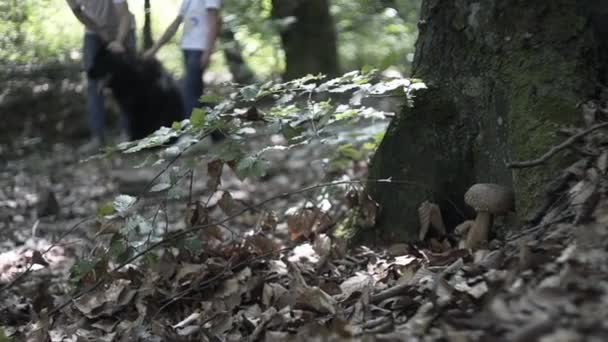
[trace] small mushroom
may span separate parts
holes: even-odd
[[[502,215],[506,214],[514,209],[514,193],[509,189],[498,184],[481,183],[473,185],[466,193],[464,197],[465,203],[475,209],[477,215],[472,224],[468,223],[469,228],[466,233],[463,247],[474,250],[478,249],[482,243],[488,240],[489,233],[493,220],[493,215]]]

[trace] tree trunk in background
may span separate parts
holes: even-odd
[[[282,43],[286,59],[286,69],[284,75],[286,79],[298,78],[307,74],[316,74],[321,73],[329,75],[336,75],[338,71],[336,32],[334,22],[329,10],[329,0],[272,0],[274,18],[294,17],[296,21],[284,29],[281,33]]]
[[[221,28],[220,37],[224,44],[223,52],[229,69],[233,77],[233,81],[240,84],[250,84],[255,82],[255,77],[252,71],[246,63],[243,57],[243,48],[235,38],[234,32],[232,28],[226,25]]]
[[[529,169],[511,170],[505,164],[511,160],[524,160],[538,157],[563,139],[556,136],[558,128],[579,123],[580,114],[576,107],[578,102],[596,96],[598,83],[604,80],[608,36],[606,32],[608,4],[601,4],[599,0],[591,1],[562,0],[548,1],[503,0],[487,1],[468,0],[444,2],[435,0],[425,0],[422,4],[419,36],[413,67],[414,77],[423,79],[429,88],[416,94],[414,108],[405,109],[392,122],[370,166],[370,178],[389,178],[414,182],[415,186],[382,183],[371,185],[368,190],[381,206],[378,225],[374,230],[364,232],[359,236],[370,242],[383,242],[416,239],[418,231],[418,205],[426,199],[440,204],[447,225],[453,227],[473,213],[463,203],[464,192],[475,182],[494,182],[514,187],[518,217],[523,218],[537,205],[547,179],[569,161],[563,154],[541,167]]]
[[[145,14],[143,30],[143,49],[146,50],[152,47],[153,43],[151,17],[151,11],[150,0],[144,0],[144,12]]]

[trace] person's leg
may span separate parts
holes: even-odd
[[[185,109],[184,117],[189,118],[191,116],[193,109],[200,106],[199,100],[203,92],[203,84],[202,77],[203,71],[200,64],[200,60],[202,55],[202,50],[183,50],[185,66],[185,75],[183,96],[184,100],[184,111]]]
[[[87,111],[89,128],[93,138],[98,144],[103,144],[105,139],[105,111],[103,94],[100,93],[98,81],[91,79],[87,77],[86,106]],[[86,33],[84,39],[83,53],[84,67],[86,71],[92,66],[94,58],[97,53],[102,46],[102,41],[96,34]]]
[[[203,104],[199,101],[203,93],[204,87],[202,76],[204,71],[201,67],[200,62],[202,55],[202,50],[184,50],[185,71],[184,90],[183,95],[184,101],[185,117],[189,119],[194,108],[200,108]],[[220,130],[213,130],[210,135],[213,141],[216,142],[223,140],[225,136]]]

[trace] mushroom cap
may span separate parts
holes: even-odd
[[[505,214],[514,209],[514,193],[509,189],[501,185],[489,183],[479,183],[473,185],[465,194],[464,199],[466,204],[472,207],[477,211],[485,211],[494,214]]]

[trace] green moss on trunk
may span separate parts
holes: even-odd
[[[562,155],[542,167],[513,171],[506,166],[509,161],[537,158],[561,140],[556,134],[559,127],[578,124],[580,118],[575,104],[593,95],[603,63],[598,50],[606,39],[598,39],[597,30],[589,24],[591,4],[571,0],[559,0],[548,2],[515,2],[506,0],[441,2],[423,1],[420,31],[414,63],[414,76],[422,79],[433,88],[417,98],[414,108],[406,110],[391,125],[370,167],[370,178],[385,178],[420,183],[424,187],[399,187],[395,185],[373,185],[368,189],[382,207],[378,229],[367,233],[368,239],[380,242],[416,239],[418,230],[416,207],[424,200],[439,202],[449,227],[471,214],[461,201],[466,189],[475,182],[494,182],[513,187],[516,193],[518,215],[523,218],[536,204],[545,184],[568,160]]]

